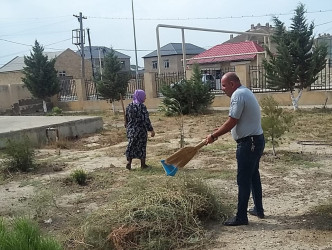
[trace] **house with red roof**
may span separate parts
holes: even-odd
[[[212,68],[216,67],[219,68],[222,66],[229,66],[234,65],[239,63],[246,64],[256,64],[258,58],[260,54],[264,54],[264,48],[252,41],[244,41],[246,42],[232,43],[225,43],[217,45],[195,56],[189,60],[187,64],[190,65],[195,64],[199,64],[201,68]]]
[[[235,71],[235,66],[240,65],[256,66],[261,64],[262,61],[265,56],[265,51],[263,47],[253,41],[242,41],[244,42],[230,43],[225,43],[217,45],[189,59],[187,65],[191,66],[194,64],[198,64],[203,73],[203,76],[207,75],[215,81],[215,86],[212,86],[212,88],[217,90],[221,89],[220,80],[223,74],[229,71]]]

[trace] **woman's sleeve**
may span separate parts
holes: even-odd
[[[144,105],[142,109],[144,116],[145,124],[147,131],[153,131],[153,128],[151,122],[149,118],[149,114],[145,105]]]

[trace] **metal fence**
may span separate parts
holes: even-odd
[[[85,80],[86,96],[88,101],[89,100],[98,100],[103,99],[98,93],[96,85],[96,84],[97,83],[92,80]]]
[[[326,67],[318,74],[318,78],[310,87],[311,90],[332,90],[332,85],[331,81],[332,79],[332,70],[331,72],[332,64],[332,59],[328,59],[330,60],[327,60]]]
[[[265,71],[264,67],[261,65],[259,66],[249,66],[249,72],[250,82],[251,84],[250,89],[255,93],[279,92],[284,92],[289,90],[286,89],[277,90],[269,88],[265,75]],[[318,74],[318,78],[310,87],[311,90],[332,90],[332,82],[331,84],[332,77],[332,73],[331,69],[332,65],[332,61],[330,58],[326,63],[326,67]]]
[[[136,81],[136,74],[132,74],[131,78],[128,83],[127,92],[125,98],[127,99],[131,99],[133,94],[136,89],[140,89],[145,90],[144,75],[145,74],[138,74],[138,77]]]
[[[224,93],[221,89],[221,79],[224,74],[228,72],[235,72],[235,67],[233,66],[229,66],[231,67],[224,67],[219,69],[213,68],[206,68],[201,70],[202,78],[203,83],[206,83],[210,85],[210,92],[214,93],[216,95],[224,94]]]
[[[158,98],[159,97],[163,96],[162,95],[160,91],[162,86],[164,85],[168,85],[169,86],[174,83],[178,82],[184,79],[185,79],[185,72],[173,72],[171,73],[164,73],[160,74],[156,73],[155,74],[156,90]]]
[[[76,86],[75,80],[70,77],[62,77],[61,76],[59,86],[60,84],[60,91],[58,95],[58,101],[64,102],[69,101],[77,101],[78,99],[77,95]]]

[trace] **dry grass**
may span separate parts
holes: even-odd
[[[173,249],[194,244],[200,245],[205,243],[205,237],[204,222],[211,220],[219,221],[225,219],[229,212],[226,207],[222,207],[222,202],[207,185],[197,178],[186,177],[182,179],[148,178],[148,180],[139,178],[134,179],[129,183],[127,189],[118,200],[109,202],[106,206],[98,210],[89,217],[85,226],[86,242],[100,249]],[[108,241],[102,241],[99,239],[108,239]]]

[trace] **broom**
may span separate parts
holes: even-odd
[[[195,146],[190,146],[180,149],[172,155],[165,160],[166,165],[170,165],[177,168],[181,168],[183,167],[193,158],[200,148],[207,144],[205,138],[204,140]]]
[[[120,92],[120,99],[122,107],[124,119],[124,127],[127,127],[127,123],[125,109],[123,101],[122,95]]]

